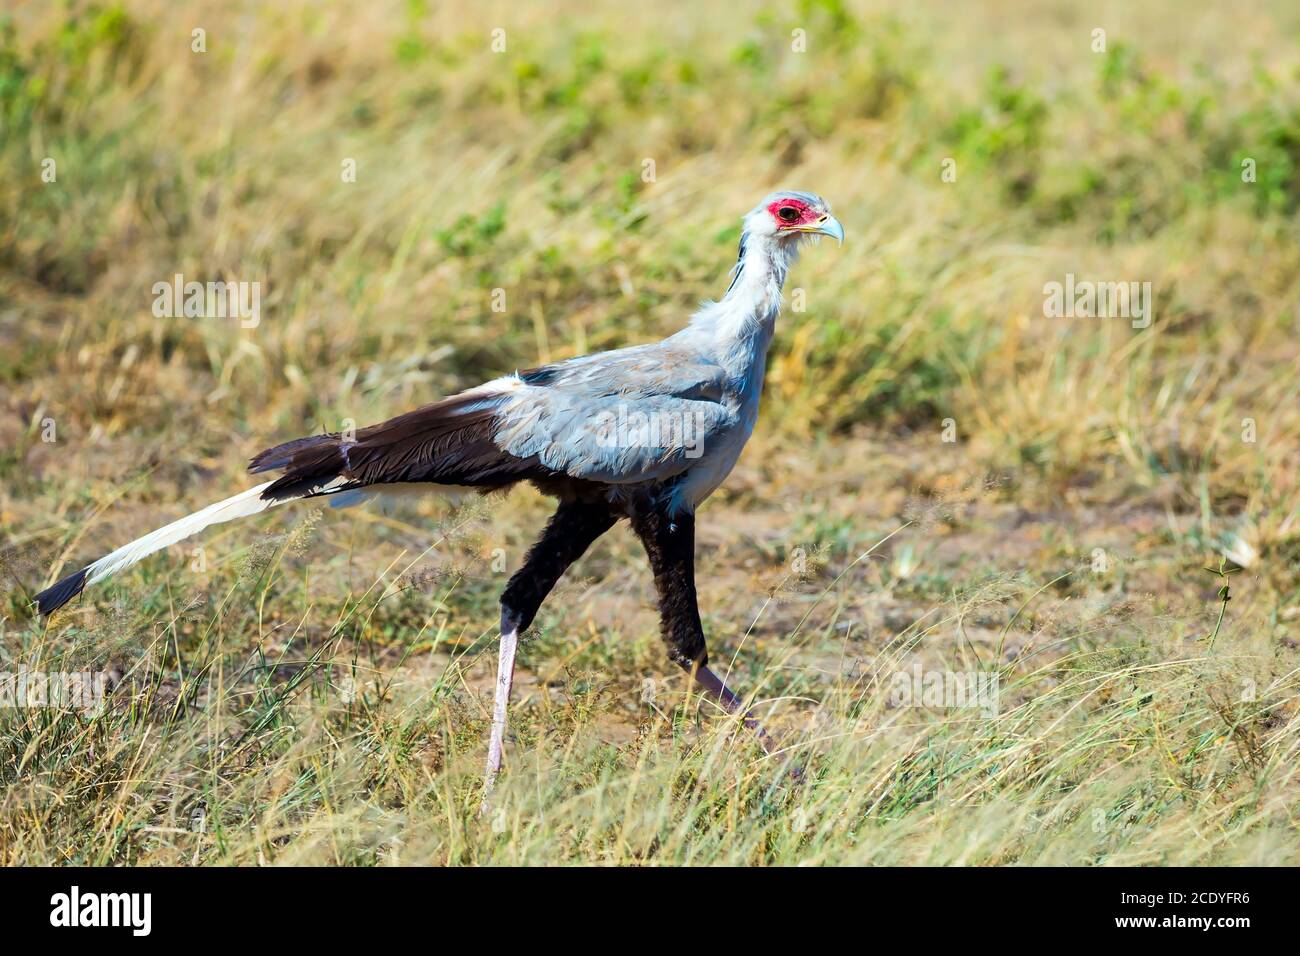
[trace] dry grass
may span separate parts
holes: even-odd
[[[363,18],[345,5],[140,3],[17,8],[0,44],[0,522],[4,536],[3,670],[110,670],[116,684],[105,712],[0,709],[0,862],[15,863],[1283,863],[1297,854],[1300,385],[1298,12],[1284,2],[1184,16],[1176,3],[1108,4],[1086,15],[1066,4],[997,3],[972,11],[874,3],[565,5],[561,14],[509,4],[381,4]],[[618,530],[574,570],[527,644],[507,773],[492,814],[476,815],[497,592],[547,512],[535,494],[340,514],[280,513],[162,554],[46,624],[32,618],[30,594],[76,563],[244,484],[244,460],[271,441],[379,419],[506,369],[664,335],[723,284],[743,210],[780,183],[825,194],[850,232],[848,245],[810,250],[793,278],[808,306],[782,319],[760,431],[727,487],[702,511],[701,593],[713,654],[771,715],[788,749],[768,760],[685,690],[665,663],[636,543]],[[175,275],[262,282],[262,322],[154,318],[152,286]],[[1155,321],[1044,318],[1043,286],[1064,277],[1152,283]],[[922,669],[998,676],[999,713],[897,705],[894,674]],[[1226,555],[1244,562],[1213,645],[1220,581],[1203,570]],[[808,53],[790,51],[792,29],[807,30]],[[190,52],[193,28],[206,29],[207,53]],[[1107,52],[1088,49],[1096,26],[1107,29]]]

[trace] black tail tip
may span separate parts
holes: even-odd
[[[39,615],[47,616],[67,603],[83,591],[86,583],[88,568],[83,569],[66,577],[35,596]]]

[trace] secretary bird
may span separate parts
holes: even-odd
[[[564,571],[621,518],[627,518],[647,553],[658,595],[662,633],[671,660],[691,674],[705,693],[735,715],[743,703],[709,667],[694,580],[695,510],[729,475],[755,425],[769,349],[787,275],[804,240],[817,235],[844,240],[843,228],[822,198],[802,191],[774,192],[747,214],[729,287],[719,301],[705,304],[682,330],[660,342],[574,358],[499,378],[347,436],[337,433],[300,438],[263,451],[251,460],[250,473],[279,472],[276,478],[196,512],[113,551],[36,595],[39,614],[50,615],[84,589],[211,525],[252,515],[287,501],[329,496],[335,505],[351,504],[402,485],[471,486],[487,492],[528,480],[560,503],[501,596],[499,659],[484,789],[490,792],[500,767],[517,643]],[[747,713],[744,721],[768,747],[767,735]]]

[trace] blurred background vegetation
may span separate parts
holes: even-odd
[[[849,233],[844,248],[809,250],[786,288],[804,290],[806,311],[785,313],[778,328],[760,431],[734,482],[717,497],[719,540],[746,535],[758,558],[723,551],[717,570],[785,560],[796,541],[811,542],[837,571],[904,513],[902,495],[959,489],[955,474],[998,475],[987,496],[1031,516],[965,541],[995,563],[1026,520],[1055,557],[1088,550],[1087,526],[1052,511],[1066,503],[1122,536],[1135,508],[1165,524],[1162,562],[1143,566],[1147,593],[1199,595],[1204,563],[1226,552],[1264,567],[1256,639],[1291,673],[1300,568],[1300,242],[1300,7],[1282,0],[1257,4],[997,2],[959,5],[813,0],[726,3],[328,3],[59,2],[12,5],[0,18],[0,504],[9,620],[30,628],[10,653],[46,646],[27,602],[46,576],[242,485],[245,459],[274,440],[375,421],[516,367],[665,336],[724,287],[744,211],[782,185],[825,195]],[[261,282],[262,322],[154,318],[152,285],[174,276]],[[1153,284],[1154,323],[1043,317],[1043,286],[1065,277]],[[545,635],[535,647],[616,671],[635,687],[640,668],[662,665],[648,617],[630,662],[573,631]],[[373,614],[388,641],[446,608],[489,630],[493,580],[433,602]],[[963,586],[971,569],[939,566],[907,544],[884,577],[921,606]],[[280,581],[301,611],[324,593],[346,610],[386,564],[375,557],[356,575],[350,558],[329,581]],[[135,622],[173,612],[170,586],[187,575],[180,556],[171,568],[143,566],[120,586],[140,601]],[[509,505],[492,536],[522,544],[544,507],[528,498]],[[233,634],[264,635],[262,592],[252,588]],[[788,502],[783,529],[764,539],[756,510],[779,494]],[[101,647],[104,660],[144,639],[121,627]],[[198,638],[192,628],[160,671],[179,672]],[[129,838],[99,843],[101,859],[134,858]],[[359,547],[351,529],[329,532],[339,554]],[[946,419],[956,426],[955,458],[940,459]],[[109,596],[88,595],[81,614],[107,614]],[[76,626],[53,646],[89,646]],[[979,859],[1016,858],[1002,843]]]
[[[934,14],[828,0],[709,9],[561,6],[558,12],[413,1],[356,13],[334,4],[61,4],[20,7],[0,27],[6,346],[0,372],[17,402],[58,403],[65,429],[148,429],[153,414],[193,414],[185,436],[216,452],[228,442],[228,426],[295,430],[303,419],[332,428],[341,408],[378,414],[517,365],[658,336],[678,326],[700,297],[720,293],[743,211],[768,189],[786,183],[825,193],[854,233],[844,253],[810,258],[794,281],[807,288],[809,311],[782,324],[768,413],[780,428],[839,432],[859,424],[920,426],[953,415],[1032,466],[1078,469],[1099,455],[1135,467],[1163,452],[1147,432],[1188,396],[1187,367],[1209,360],[1190,387],[1221,386],[1183,438],[1212,449],[1234,390],[1280,411],[1295,392],[1261,393],[1241,368],[1268,351],[1276,368],[1295,358],[1295,211],[1300,199],[1300,105],[1296,93],[1296,18],[1284,3],[1214,31],[1207,20],[1115,5],[1086,15],[1065,5]],[[1113,324],[1043,320],[1041,286],[1065,273],[1154,282],[1159,298],[1157,327],[1145,336]],[[152,321],[150,285],[173,274],[263,282],[267,324],[248,332],[216,323]],[[159,365],[169,387],[103,396],[128,352],[137,371]],[[56,396],[32,385],[45,377],[86,391]],[[489,290],[507,289],[508,313],[490,313]],[[56,160],[57,184],[41,182],[43,158]],[[191,52],[191,30],[201,24],[208,52]],[[1275,449],[1295,422],[1271,422]],[[342,182],[343,160],[356,160],[357,182]],[[944,159],[955,160],[956,183],[940,181]],[[505,53],[490,50],[492,29],[504,30]],[[805,31],[807,52],[792,51],[792,31]],[[643,159],[655,161],[656,182],[642,182]],[[1095,28],[1106,29],[1105,53],[1093,52]],[[1245,159],[1255,161],[1255,182],[1242,182]],[[1116,438],[1132,432],[1141,458]]]

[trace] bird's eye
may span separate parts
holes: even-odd
[[[783,221],[788,223],[795,222],[799,217],[799,212],[795,207],[789,206],[779,207],[777,211],[778,217]]]

